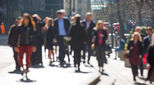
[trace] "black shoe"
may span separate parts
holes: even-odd
[[[83,62],[85,65],[85,60]]]
[[[135,76],[133,80],[136,82],[136,79]]]
[[[87,63],[90,64],[89,60]]]

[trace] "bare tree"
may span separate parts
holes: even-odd
[[[135,3],[138,9],[138,21],[140,26],[143,25],[142,14],[142,8],[144,4],[144,0],[134,0]]]
[[[153,30],[154,28],[154,23],[153,25],[154,21],[154,0],[145,0],[145,3],[148,4],[149,7],[151,11],[151,15],[150,13],[151,16],[151,21]]]
[[[118,20],[120,24],[120,35],[123,39],[124,37],[124,25],[121,15],[121,7],[120,3],[121,1],[120,0],[116,0],[117,10],[117,14]]]

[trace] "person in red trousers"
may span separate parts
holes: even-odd
[[[36,51],[35,44],[35,35],[36,27],[35,23],[30,15],[31,14],[25,13],[23,16],[23,18],[22,25],[18,27],[18,29],[17,36],[18,36],[16,40],[15,39],[16,44],[15,51],[18,52],[19,58],[18,57],[20,68],[21,66],[22,74],[24,73],[28,74],[27,73],[29,69],[31,60],[31,56],[32,52],[35,52]],[[23,60],[24,54],[25,53],[26,55],[26,68],[24,68]]]

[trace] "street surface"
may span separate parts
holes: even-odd
[[[115,60],[114,59],[114,54],[116,53],[112,53],[110,58],[108,58],[108,64],[105,64],[104,69],[104,74],[101,75],[98,71],[97,60],[96,62],[96,57],[92,57],[91,60],[91,64],[94,66],[92,67],[88,66],[90,65],[85,64],[85,66],[82,62],[81,67],[81,71],[83,72],[77,73],[74,72],[75,70],[73,66],[73,59],[71,56],[71,65],[69,64],[68,63],[66,68],[61,68],[57,65],[60,63],[56,62],[55,62],[53,66],[49,66],[49,60],[48,58],[44,56],[45,55],[43,51],[43,58],[44,67],[32,67],[31,66],[30,71],[28,74],[29,78],[33,81],[29,82],[22,82],[18,81],[23,77],[19,74],[15,74],[9,73],[14,70],[15,65],[14,64],[12,49],[8,46],[6,46],[7,41],[6,40],[4,37],[3,40],[5,43],[3,41],[3,45],[0,45],[0,82],[1,80],[0,85],[52,85],[87,85],[98,78],[100,75],[100,81],[96,84],[99,85],[150,85],[149,82],[145,82],[144,79],[146,78],[147,74],[147,70],[144,71],[144,77],[141,77],[140,74],[138,79],[137,77],[137,82],[134,82],[132,78],[132,76],[131,69],[129,68],[124,67],[124,61],[119,60],[121,59]],[[67,56],[65,60],[67,61]]]

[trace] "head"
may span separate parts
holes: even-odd
[[[37,21],[41,21],[41,19],[39,15],[38,14],[35,14],[31,16],[37,20]]]
[[[62,19],[64,17],[62,12],[59,10],[57,12],[57,17],[58,19]]]
[[[137,31],[135,32],[141,33],[142,28],[140,26],[136,26],[135,30]]]
[[[132,37],[133,42],[134,41],[138,41],[142,42],[142,40],[141,36],[138,32],[134,32],[133,36]]]
[[[4,25],[3,21],[1,24],[2,25]]]
[[[92,19],[92,13],[91,12],[87,12],[86,16],[86,20],[89,21],[93,20]]]
[[[95,28],[98,29],[105,29],[104,24],[102,20],[98,20]]]
[[[46,22],[47,27],[52,27],[53,25],[53,19],[52,18],[48,18],[47,23]]]
[[[152,28],[151,27],[147,27],[146,31],[149,36],[152,36],[153,32],[152,33]]]
[[[66,16],[66,13],[64,9],[59,10],[61,11],[63,16]]]
[[[73,17],[75,16],[71,17],[71,22],[74,22],[75,18]]]
[[[18,25],[22,23],[22,17],[20,15],[16,20],[15,26],[16,25]]]
[[[76,23],[80,23],[81,19],[81,15],[79,14],[77,14],[74,16],[75,20]]]
[[[43,23],[47,23],[49,17],[45,17],[43,21],[45,22]]]
[[[30,14],[26,13],[24,13],[23,18],[23,22],[22,23],[25,27],[27,26],[31,26],[35,29],[33,30],[36,30],[36,26],[34,21],[32,17],[31,18]]]
[[[120,41],[121,39],[121,37],[119,35],[117,38],[117,41]]]

